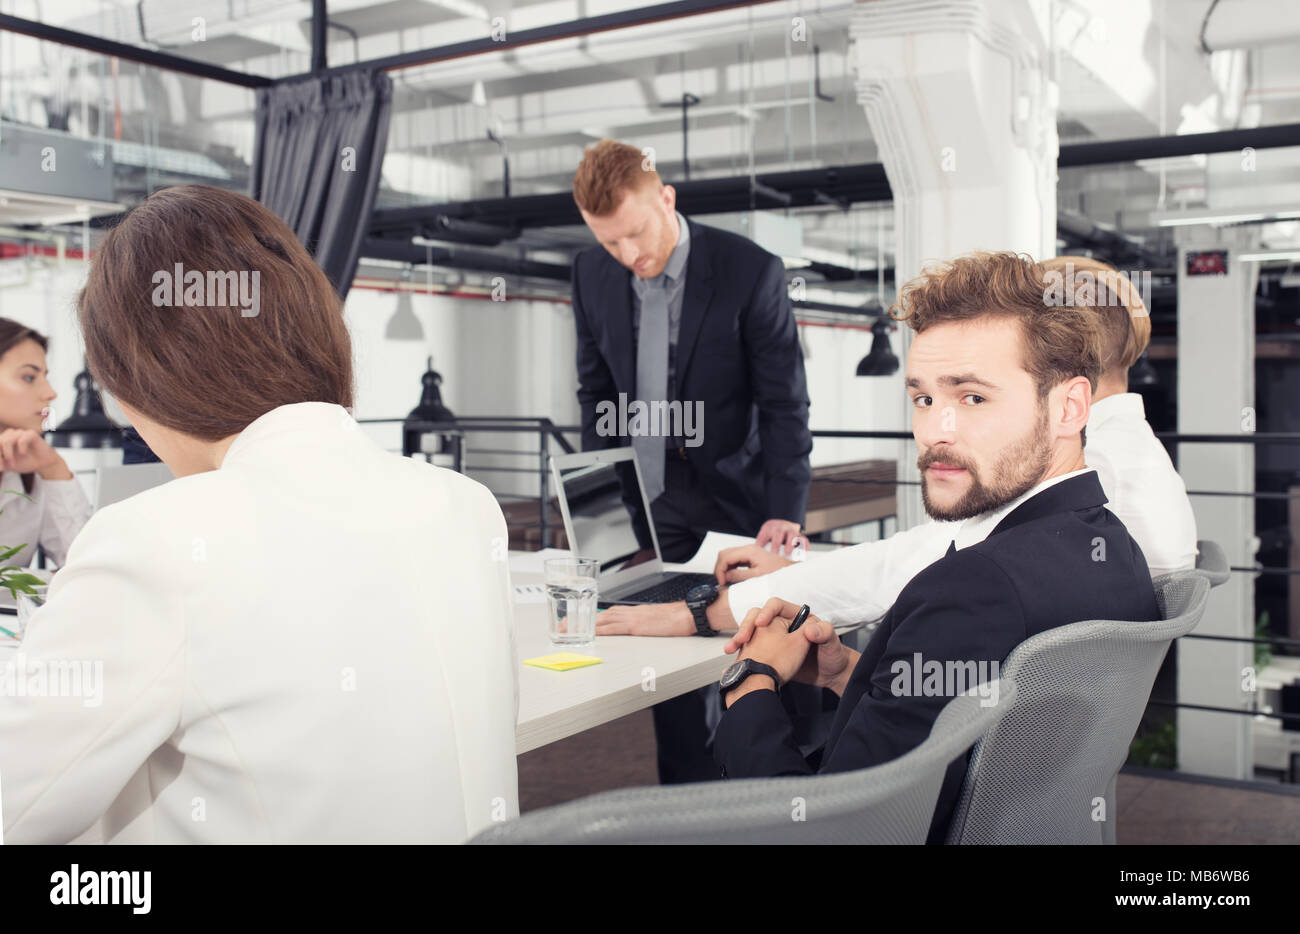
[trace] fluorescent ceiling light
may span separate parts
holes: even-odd
[[[1160,227],[1207,225],[1215,226],[1233,224],[1258,223],[1296,219],[1300,217],[1300,209],[1290,208],[1288,209],[1271,209],[1251,210],[1234,213],[1224,211],[1195,213],[1183,212],[1153,213],[1153,218]]]
[[[489,11],[482,5],[464,0],[425,0],[432,5],[440,7],[450,12],[457,13],[466,17],[487,21],[490,17]]]
[[[1292,250],[1288,251],[1284,251],[1253,253],[1242,254],[1238,256],[1239,261],[1244,262],[1292,261],[1300,260],[1300,250]]]

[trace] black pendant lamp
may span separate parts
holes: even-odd
[[[879,318],[872,324],[873,342],[870,352],[859,362],[856,372],[856,376],[889,376],[897,372],[900,364],[899,359],[893,351],[889,337],[891,326],[884,318]]]
[[[420,403],[406,416],[403,433],[403,454],[408,457],[422,450],[421,438],[426,432],[419,426],[429,422],[455,422],[455,415],[443,404],[439,387],[443,377],[432,368],[432,357],[428,357],[427,371],[422,376],[422,391]],[[432,454],[448,454],[452,456],[455,469],[460,470],[460,447],[458,433],[454,434],[438,433],[438,450],[424,452]]]
[[[57,447],[80,448],[122,448],[122,429],[108,418],[104,411],[99,392],[87,367],[75,377],[76,394],[73,413],[55,428],[53,445]]]
[[[439,386],[442,381],[442,376],[432,368],[432,357],[430,356],[427,363],[427,369],[421,379],[423,388],[419,404],[406,417],[407,421],[445,422],[454,420],[455,416],[442,402]]]

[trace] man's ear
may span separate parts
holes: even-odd
[[[665,205],[670,212],[675,210],[675,188],[671,185],[664,185],[661,196]]]
[[[1058,437],[1070,437],[1080,434],[1089,419],[1092,396],[1092,386],[1085,376],[1076,376],[1057,388],[1061,405],[1061,416],[1055,427],[1054,434]]]

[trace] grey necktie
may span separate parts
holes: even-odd
[[[669,311],[665,277],[661,275],[646,282],[640,298],[640,317],[637,340],[637,366],[636,375],[637,399],[648,404],[666,399],[667,390]],[[652,502],[664,491],[665,442],[661,436],[633,435],[632,442],[642,472],[648,500]],[[649,427],[648,407],[644,426]]]

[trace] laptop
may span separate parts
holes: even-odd
[[[712,574],[665,571],[653,523],[649,523],[654,557],[634,564],[634,559],[641,550],[623,496],[624,483],[634,484],[646,518],[651,515],[634,449],[621,448],[551,456],[551,467],[556,495],[573,555],[597,559],[599,605],[667,603],[682,600],[694,586],[717,581]]]
[[[171,481],[174,477],[170,470],[163,462],[124,465],[109,465],[98,467],[98,475],[96,505],[97,509],[120,502],[137,494]]]

